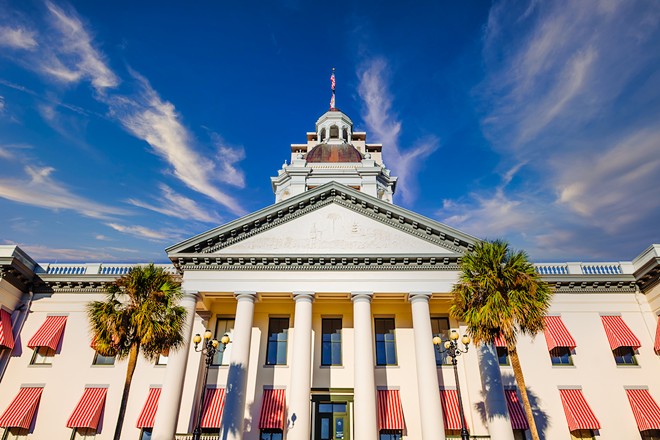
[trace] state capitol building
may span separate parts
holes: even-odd
[[[436,351],[431,339],[455,329],[462,335],[466,327],[448,316],[452,286],[458,279],[460,260],[480,239],[393,204],[398,179],[382,163],[382,144],[367,143],[366,132],[355,132],[350,117],[333,108],[320,117],[304,143],[291,145],[290,158],[271,180],[276,203],[167,248],[171,271],[182,275],[183,304],[188,313],[184,346],[150,363],[141,357],[134,375],[121,438],[129,440],[189,440],[200,412],[204,439],[239,440],[433,440],[459,437],[460,424],[457,385],[449,358]],[[660,439],[660,245],[652,244],[632,261],[539,263],[534,266],[555,292],[543,335],[519,338],[518,351],[541,438],[549,440],[591,439],[604,440]],[[132,264],[52,264],[36,262],[17,246],[0,246],[0,433],[2,439],[111,439],[117,419],[127,364],[94,352],[85,305],[104,298],[104,287],[130,270]],[[472,439],[521,440],[530,436],[505,346],[472,346],[458,361],[458,377],[467,428]],[[191,337],[208,329],[218,338],[227,333],[232,341],[215,355],[205,383],[203,356],[195,352]]]

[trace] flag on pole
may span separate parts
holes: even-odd
[[[332,73],[330,78],[331,82],[332,98],[331,96],[330,106],[330,110],[335,109],[335,88],[336,84],[335,77],[335,70],[333,67]]]

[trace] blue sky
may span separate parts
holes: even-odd
[[[660,2],[611,0],[498,2],[306,2],[299,0],[252,2],[0,1],[0,244],[18,244],[39,261],[166,261],[164,247],[275,202],[269,179],[288,157],[290,144],[305,142],[305,134],[329,105],[329,71],[337,68],[337,104],[373,142],[382,142],[386,165],[400,178],[395,203],[482,238],[504,238],[539,261],[602,261],[631,259],[660,238]]]

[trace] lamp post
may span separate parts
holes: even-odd
[[[461,341],[463,345],[463,349],[460,349],[458,345],[459,333],[455,330],[450,331],[450,340],[444,341],[438,336],[433,338],[433,343],[436,349],[440,353],[446,353],[451,357],[451,361],[454,371],[459,407],[461,427],[461,440],[469,440],[469,435],[466,426],[462,401],[457,366],[457,357],[468,352],[470,339],[467,335],[462,336]],[[444,350],[440,348],[444,346]]]
[[[206,385],[208,377],[208,372],[218,348],[219,344],[223,344],[223,350],[230,341],[228,334],[223,335],[220,341],[212,338],[212,333],[210,330],[206,330],[203,338],[204,342],[201,348],[197,348],[202,341],[202,337],[200,334],[196,334],[193,338],[194,347],[195,351],[205,355],[205,372],[204,374],[203,389],[200,397],[198,419],[193,432],[193,440],[200,440],[201,434],[201,424],[203,412],[203,408],[206,390]]]

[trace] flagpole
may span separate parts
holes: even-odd
[[[331,88],[332,94],[330,104],[330,110],[334,110],[336,109],[335,104],[335,88],[336,84],[335,77],[335,69],[333,66],[331,77],[330,76],[331,84]]]

